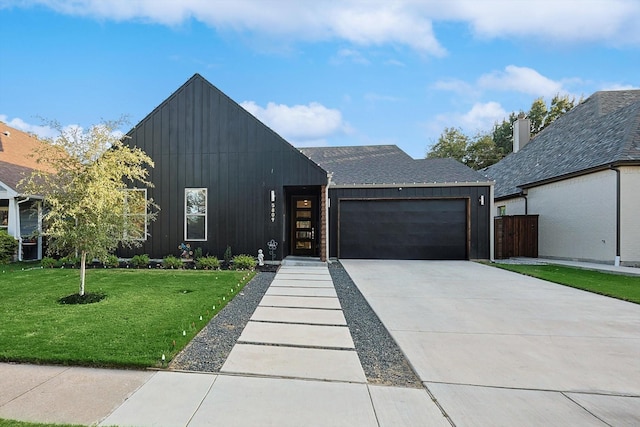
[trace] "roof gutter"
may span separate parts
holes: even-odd
[[[331,183],[331,187],[334,189],[367,188],[395,188],[402,187],[406,188],[419,187],[440,187],[445,186],[458,187],[469,186],[467,187],[484,186],[492,186],[496,183],[494,181],[456,182],[440,182],[420,183],[416,182],[410,183],[364,183],[342,184]]]

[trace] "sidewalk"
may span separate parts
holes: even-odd
[[[169,371],[147,372],[0,364],[0,418],[48,422],[130,426],[200,426],[217,425],[240,426],[381,426],[450,425],[424,389],[390,387],[368,384],[357,354],[326,264],[315,266],[282,266],[219,373],[213,374]]]

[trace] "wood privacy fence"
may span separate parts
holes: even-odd
[[[494,218],[495,242],[495,259],[504,259],[514,257],[527,257],[538,258],[538,215],[515,215],[513,216],[503,216]]]

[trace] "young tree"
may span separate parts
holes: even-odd
[[[45,205],[45,214],[43,219],[46,226],[42,234],[49,238],[49,252],[65,255],[73,254],[80,255],[81,262],[79,295],[85,295],[85,271],[87,257],[103,259],[120,244],[128,247],[140,245],[141,233],[146,233],[146,229],[141,229],[140,216],[132,215],[141,211],[149,221],[155,219],[157,209],[152,199],[145,199],[143,191],[123,191],[134,186],[149,188],[153,186],[148,179],[148,167],[153,167],[153,161],[142,150],[124,145],[115,131],[122,122],[122,120],[110,121],[93,126],[86,132],[81,128],[63,128],[57,121],[49,124],[59,132],[58,138],[47,140],[44,149],[36,154],[37,161],[45,166],[42,170],[53,170],[57,173],[36,171],[22,182],[22,191],[28,194],[43,195]]]

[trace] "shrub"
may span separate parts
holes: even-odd
[[[203,251],[201,247],[196,247],[194,251],[193,258],[197,260],[198,259],[203,257]]]
[[[41,266],[44,268],[56,268],[61,266],[62,262],[51,257],[43,257],[41,261]]]
[[[80,265],[80,261],[81,261],[80,257],[70,255],[60,258],[60,263],[65,266],[67,266],[76,267]]]
[[[0,230],[0,264],[5,264],[11,262],[13,258],[16,253],[18,246],[18,241],[14,237],[10,236],[6,230]]]
[[[107,255],[107,256],[103,261],[104,266],[110,268],[117,268],[119,265],[119,260],[117,256],[112,254],[111,255]]]
[[[131,258],[131,265],[135,268],[139,268],[146,267],[148,266],[150,262],[150,257],[146,254],[142,254],[144,255],[136,255]]]
[[[169,255],[165,257],[164,256],[162,264],[165,269],[181,269],[184,267],[183,262],[182,260],[172,255]]]
[[[231,246],[227,246],[227,247],[224,253],[224,260],[227,265],[229,265],[232,260],[233,256],[232,253]]]
[[[255,259],[251,256],[242,254],[243,255],[238,255],[233,258],[234,269],[239,270],[251,270],[255,268],[256,263]]]
[[[216,270],[220,268],[220,262],[217,257],[213,256],[209,256],[205,257],[197,258],[196,263],[196,267],[199,269],[212,270]]]

